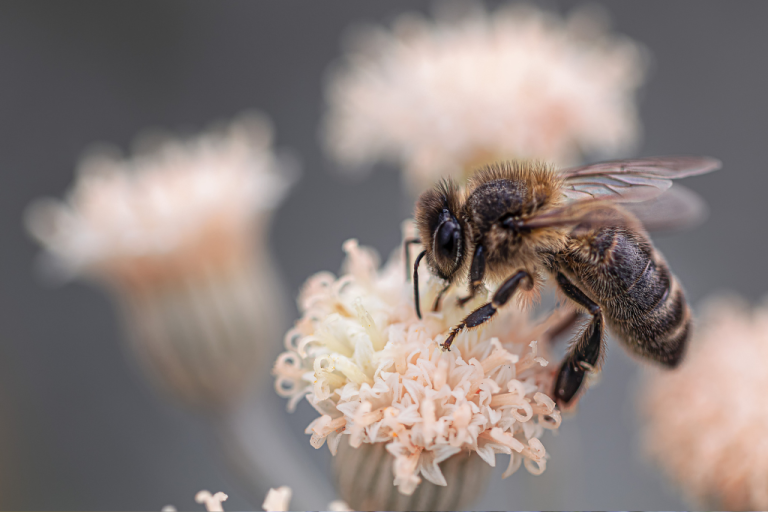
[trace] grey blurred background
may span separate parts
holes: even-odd
[[[342,31],[353,22],[387,23],[406,9],[429,12],[430,2],[276,1],[254,2],[3,2],[0,6],[0,292],[0,509],[49,509],[158,510],[169,502],[182,509],[203,509],[192,500],[199,488],[229,493],[228,510],[260,507],[251,497],[264,491],[232,475],[207,424],[195,415],[172,407],[149,390],[123,353],[119,320],[105,293],[80,282],[53,289],[36,277],[33,264],[38,249],[22,230],[22,212],[30,200],[41,195],[60,196],[69,185],[78,156],[92,141],[111,141],[127,149],[134,135],[148,127],[195,130],[247,108],[263,109],[275,122],[277,143],[294,149],[303,160],[303,178],[277,213],[270,239],[291,297],[308,276],[323,269],[337,271],[342,261],[341,243],[352,236],[388,255],[400,239],[399,225],[411,208],[394,171],[382,169],[363,180],[349,181],[337,175],[319,150],[317,135],[324,69],[338,56]],[[728,289],[755,301],[768,290],[765,270],[766,160],[768,2],[646,1],[603,3],[617,31],[647,45],[655,60],[639,105],[646,137],[638,154],[703,153],[723,159],[724,170],[684,183],[704,196],[712,209],[709,222],[692,231],[656,240],[694,303],[713,292]],[[546,473],[535,478],[522,470],[504,482],[496,471],[480,509],[679,509],[687,506],[663,477],[638,454],[637,421],[632,405],[640,366],[612,343],[601,384],[590,391],[576,416],[563,422],[559,435],[544,440],[551,456]],[[322,479],[328,450],[314,451],[301,431],[314,415],[305,402],[289,420],[295,441]],[[564,1],[544,4],[563,13],[578,3]]]

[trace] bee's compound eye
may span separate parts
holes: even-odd
[[[461,241],[461,229],[457,221],[452,217],[443,221],[439,226],[435,236],[435,251],[437,256],[447,262],[454,262],[457,258]]]

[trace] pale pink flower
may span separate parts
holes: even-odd
[[[30,232],[44,247],[61,272],[95,277],[126,287],[142,289],[157,281],[215,265],[225,265],[230,259],[241,257],[243,246],[253,242],[252,230],[261,231],[296,176],[291,164],[278,158],[272,149],[272,131],[269,121],[261,114],[250,114],[198,136],[186,139],[162,138],[128,158],[121,157],[116,151],[101,150],[88,153],[79,165],[75,182],[65,201],[49,199],[38,200],[29,208],[26,220]]]
[[[577,162],[585,152],[595,157],[624,153],[638,142],[639,126],[635,95],[645,76],[645,56],[640,46],[625,37],[610,33],[600,22],[600,12],[580,10],[565,18],[529,5],[507,5],[490,12],[477,3],[469,3],[461,15],[444,8],[432,20],[413,13],[400,16],[390,30],[378,27],[360,31],[347,47],[345,55],[331,73],[326,92],[328,108],[322,135],[330,155],[350,169],[358,169],[384,159],[403,167],[406,181],[417,193],[447,174],[458,178],[485,161],[512,158],[540,158],[563,165]]]
[[[530,324],[529,316],[514,306],[506,307],[488,327],[458,335],[450,352],[439,347],[450,329],[472,308],[488,299],[483,293],[463,310],[456,303],[463,291],[451,289],[446,295],[440,312],[426,312],[422,321],[415,316],[411,283],[407,281],[400,249],[381,270],[372,251],[350,241],[345,244],[347,273],[338,278],[324,272],[309,279],[299,298],[302,317],[286,337],[286,352],[279,357],[274,368],[277,393],[289,399],[289,410],[304,396],[321,415],[306,428],[316,449],[326,443],[334,455],[343,437],[353,447],[382,442],[394,459],[393,480],[403,494],[412,494],[423,478],[437,485],[447,484],[438,464],[456,454],[476,452],[493,467],[497,452],[511,456],[506,477],[523,463],[529,471],[537,475],[546,468],[547,452],[539,439],[545,430],[559,428],[560,413],[546,393],[551,389],[554,370],[535,340],[547,329],[547,323]],[[423,272],[421,278],[424,305],[432,302],[443,283]]]
[[[704,313],[686,358],[678,369],[670,371],[654,370],[647,375],[642,392],[642,408],[646,421],[644,441],[647,452],[680,486],[689,498],[700,506],[709,504],[726,509],[768,510],[768,376],[768,304],[753,309],[734,299],[722,299],[709,304]]]
[[[272,146],[272,128],[264,115],[249,114],[194,137],[157,139],[128,158],[102,152],[88,154],[80,165],[74,185],[65,200],[41,200],[32,205],[27,214],[28,231],[44,246],[49,263],[63,275],[95,279],[116,296],[138,357],[154,382],[188,405],[207,408],[229,405],[243,394],[259,365],[273,357],[267,348],[282,332],[282,291],[276,278],[266,237],[271,215],[295,178],[293,163],[278,156]]]

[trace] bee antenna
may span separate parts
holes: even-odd
[[[406,239],[404,242],[404,254],[405,268],[406,282],[410,280],[410,255],[409,246],[413,244],[420,244],[421,242],[419,238],[413,238],[411,239]]]
[[[418,318],[422,319],[420,307],[419,293],[419,289],[418,268],[421,260],[425,255],[427,251],[422,251],[417,257],[414,264],[413,276],[414,284],[414,301],[416,313]]]

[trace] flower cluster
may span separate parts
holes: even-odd
[[[399,250],[380,271],[375,254],[352,239],[343,245],[347,255],[344,274],[338,279],[329,273],[318,273],[306,283],[299,300],[303,316],[286,336],[286,351],[278,359],[274,369],[277,393],[288,398],[291,410],[304,395],[321,415],[306,428],[316,449],[327,443],[333,454],[344,436],[353,448],[365,443],[383,443],[394,458],[394,483],[403,494],[411,494],[421,481],[420,475],[436,485],[447,485],[438,464],[459,452],[475,452],[493,467],[496,453],[511,455],[505,478],[523,464],[533,475],[545,471],[547,455],[540,438],[545,429],[558,429],[561,415],[547,393],[552,387],[553,371],[535,340],[548,328],[548,321],[533,325],[522,311],[510,305],[499,313],[500,317],[486,327],[457,335],[450,352],[439,348],[449,329],[467,313],[456,304],[459,293],[451,289],[445,295],[439,312],[426,312],[422,321],[416,317],[413,305],[413,288],[407,279]],[[444,284],[436,278],[422,275],[422,301],[431,304]],[[475,307],[488,298],[482,292],[467,308]]]
[[[267,215],[278,203],[292,181],[292,170],[277,158],[272,149],[272,132],[269,122],[260,114],[249,114],[228,125],[188,140],[174,139],[158,140],[130,158],[124,158],[107,151],[94,152],[86,156],[78,169],[78,178],[66,201],[40,200],[28,212],[27,223],[31,232],[47,249],[60,270],[69,273],[101,277],[124,284],[139,285],[165,276],[189,274],[214,261],[226,261],[248,252],[254,233],[267,219]]]
[[[718,300],[705,310],[703,324],[698,330],[686,359],[674,372],[658,370],[649,375],[643,393],[643,409],[646,419],[645,445],[648,452],[681,486],[690,497],[701,505],[709,504],[728,510],[768,510],[768,402],[764,396],[768,386],[768,305],[751,311],[749,307],[732,300]]]
[[[566,19],[531,6],[511,5],[489,13],[478,4],[470,4],[470,12],[458,17],[447,12],[430,21],[414,14],[401,16],[390,31],[377,27],[359,33],[348,48],[344,59],[333,72],[327,88],[328,109],[324,133],[327,150],[342,163],[355,168],[385,158],[405,167],[407,180],[418,192],[444,175],[459,177],[484,161],[511,158],[543,158],[560,164],[573,163],[585,152],[605,156],[621,153],[635,144],[640,132],[634,93],[644,80],[645,57],[639,44],[608,32],[591,12],[576,12]]]

